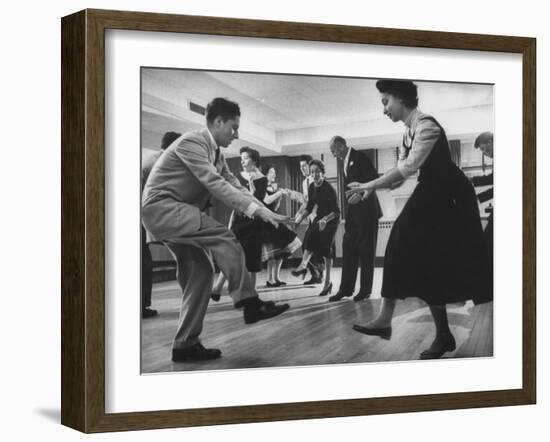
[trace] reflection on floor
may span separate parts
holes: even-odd
[[[171,345],[178,319],[181,296],[176,281],[155,284],[153,291],[153,307],[159,311],[159,316],[142,321],[142,373],[196,370],[214,370],[240,368],[272,367],[415,360],[423,350],[429,347],[434,337],[434,327],[428,307],[421,301],[413,298],[398,302],[393,322],[393,334],[390,341],[357,333],[351,328],[354,323],[365,323],[375,316],[380,304],[380,289],[382,270],[377,268],[372,299],[356,302],[349,298],[329,304],[327,298],[317,296],[322,286],[303,286],[301,281],[283,270],[282,277],[289,285],[279,288],[266,288],[264,275],[258,276],[258,288],[262,299],[289,303],[291,308],[281,316],[249,325],[244,324],[241,310],[234,309],[230,298],[225,292],[218,303],[210,301],[201,338],[204,346],[222,349],[223,357],[214,361],[183,363],[171,363]],[[474,306],[469,302],[463,305],[448,305],[448,313],[450,326],[458,345],[454,352],[445,354],[444,358],[489,357],[493,355],[493,303]],[[336,292],[340,277],[340,269],[334,269],[332,277]]]

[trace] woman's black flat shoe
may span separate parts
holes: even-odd
[[[437,350],[430,350],[430,349],[423,351],[420,355],[420,360],[439,359],[443,356],[444,353],[454,351],[456,348],[456,342],[453,336],[452,340],[450,340],[443,346]]]
[[[380,328],[369,328],[355,324],[353,327],[354,330],[364,334],[374,336],[378,336],[383,339],[390,340],[392,333],[392,326]]]

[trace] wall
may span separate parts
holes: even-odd
[[[60,17],[86,7],[301,21],[531,36],[538,37],[538,101],[539,227],[550,224],[549,200],[550,174],[546,173],[550,136],[543,123],[550,120],[550,86],[545,79],[550,78],[550,36],[544,2],[525,0],[520,5],[494,1],[482,2],[470,0],[445,5],[435,0],[376,2],[371,3],[343,0],[337,2],[298,2],[290,0],[267,2],[224,1],[218,0],[158,1],[82,0],[41,2],[23,0],[4,4],[2,28],[2,98],[3,122],[2,139],[4,170],[0,177],[3,191],[2,244],[2,363],[0,381],[2,421],[0,436],[3,440],[106,441],[183,441],[272,441],[309,439],[319,441],[349,440],[398,441],[420,440],[424,442],[489,440],[506,441],[530,440],[543,441],[548,439],[549,391],[550,324],[546,317],[550,307],[549,254],[549,229],[539,228],[539,273],[538,328],[539,403],[535,406],[499,408],[257,424],[85,436],[59,425],[60,389],[60,99]],[[358,379],[358,382],[376,382],[376,379]]]

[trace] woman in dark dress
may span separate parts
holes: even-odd
[[[317,215],[309,227],[304,237],[304,251],[301,264],[291,273],[295,276],[305,276],[308,264],[313,254],[323,256],[326,268],[324,286],[319,296],[324,296],[330,293],[332,289],[331,277],[332,257],[332,249],[337,228],[339,223],[340,211],[336,191],[325,179],[325,168],[323,162],[313,159],[309,164],[311,175],[314,181],[309,185],[307,205],[297,213],[294,223],[298,224],[311,213],[317,204]]]
[[[384,112],[393,122],[402,121],[406,127],[398,165],[377,179],[366,183],[350,183],[347,197],[355,193],[366,195],[377,189],[388,188],[419,171],[418,183],[394,225],[386,248],[382,289],[383,300],[379,314],[374,320],[364,325],[353,325],[356,331],[369,335],[375,335],[387,339],[391,338],[391,324],[396,300],[408,297],[418,297],[428,304],[435,324],[436,335],[431,347],[420,354],[421,359],[440,358],[444,353],[456,349],[456,344],[448,323],[446,304],[472,299],[475,303],[486,302],[492,299],[491,281],[484,245],[482,227],[474,189],[464,174],[452,161],[445,131],[434,118],[419,111],[416,85],[409,81],[379,80],[376,85],[381,95]]]
[[[292,248],[295,244],[290,248],[288,246],[282,249],[277,247],[272,243],[264,242],[262,246],[262,261],[267,263],[267,276],[266,287],[278,287],[287,284],[280,279],[280,270],[282,265],[283,259],[291,255],[296,249]],[[276,171],[273,165],[268,163],[262,165],[261,169],[267,180],[266,196],[264,198],[263,203],[272,211],[277,213],[283,196],[289,195],[289,190],[279,187],[276,181],[277,176]]]
[[[295,233],[282,224],[277,227],[258,218],[253,219],[233,211],[230,222],[230,227],[240,243],[244,251],[246,267],[250,273],[254,286],[256,282],[256,274],[261,270],[262,260],[262,244],[267,243],[273,244],[273,247],[290,254],[301,247],[301,242]],[[248,189],[259,201],[263,202],[267,191],[267,178],[259,171],[260,157],[258,151],[245,146],[240,149],[242,170],[236,177],[242,185]],[[220,274],[212,290],[214,295],[220,294],[225,280],[224,276]]]

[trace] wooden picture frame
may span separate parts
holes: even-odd
[[[536,163],[536,40],[532,38],[330,25],[98,10],[84,10],[62,19],[62,338],[62,424],[86,432],[99,432],[332,417],[530,404],[536,400]],[[501,52],[521,54],[523,70],[523,351],[522,359],[523,380],[521,389],[487,391],[276,404],[110,414],[105,412],[105,119],[105,33],[107,29],[131,30],[347,43]]]

